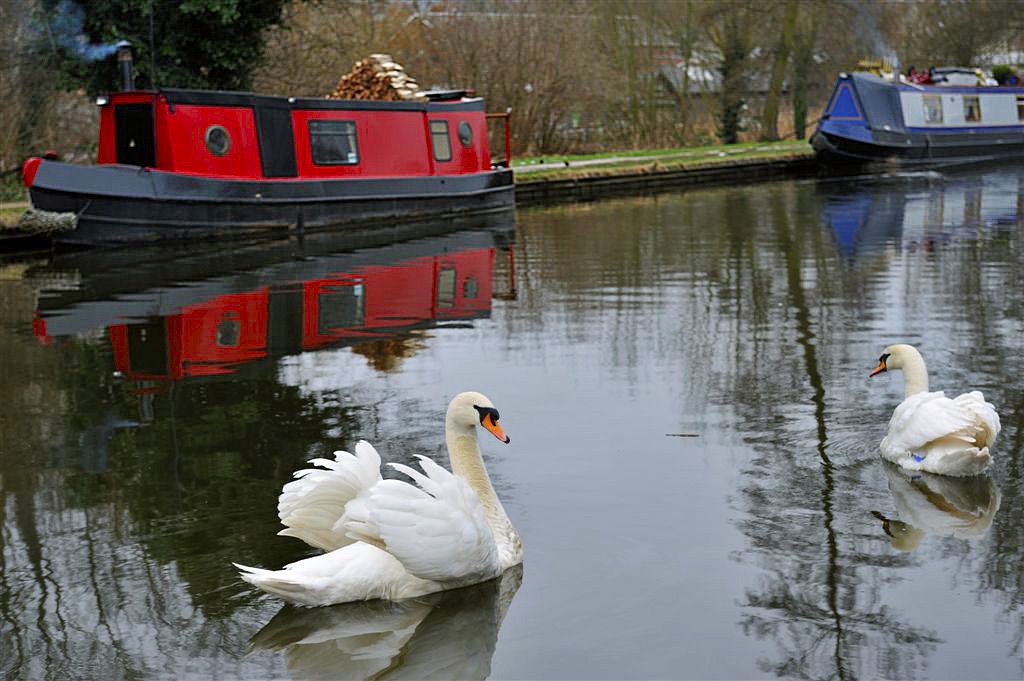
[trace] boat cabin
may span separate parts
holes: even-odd
[[[438,93],[432,101],[364,101],[268,96],[234,92],[163,89],[156,91],[131,90],[100,97],[101,115],[97,164],[133,165],[173,173],[229,179],[334,179],[456,175],[476,173],[492,169],[483,99],[465,97],[463,92]]]

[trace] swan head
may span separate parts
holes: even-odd
[[[473,432],[476,426],[480,425],[486,429],[502,442],[507,443],[511,440],[504,432],[499,424],[499,413],[490,400],[482,394],[477,392],[464,392],[455,396],[449,404],[446,419],[452,425],[469,432]]]
[[[869,376],[873,376],[891,370],[900,370],[904,369],[911,364],[923,364],[923,360],[917,349],[910,345],[904,344],[896,344],[885,347],[883,353],[879,358],[879,362],[876,368],[870,372]]]

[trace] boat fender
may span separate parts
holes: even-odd
[[[76,228],[79,215],[73,212],[55,212],[42,210],[34,208],[28,208],[19,218],[16,224],[16,229],[35,234],[51,234],[72,231]]]
[[[43,159],[39,157],[30,157],[22,164],[22,180],[25,187],[31,187],[34,181],[35,176]]]

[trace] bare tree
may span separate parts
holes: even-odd
[[[797,0],[786,0],[784,8],[784,15],[782,19],[782,30],[775,51],[771,74],[761,119],[762,129],[759,137],[763,140],[778,140],[778,108],[790,54],[793,45],[796,29],[798,4]]]

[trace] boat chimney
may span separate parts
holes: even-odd
[[[131,43],[126,40],[122,40],[115,44],[117,51],[117,60],[120,76],[121,91],[131,91],[135,89],[134,82],[134,74],[132,48]]]

